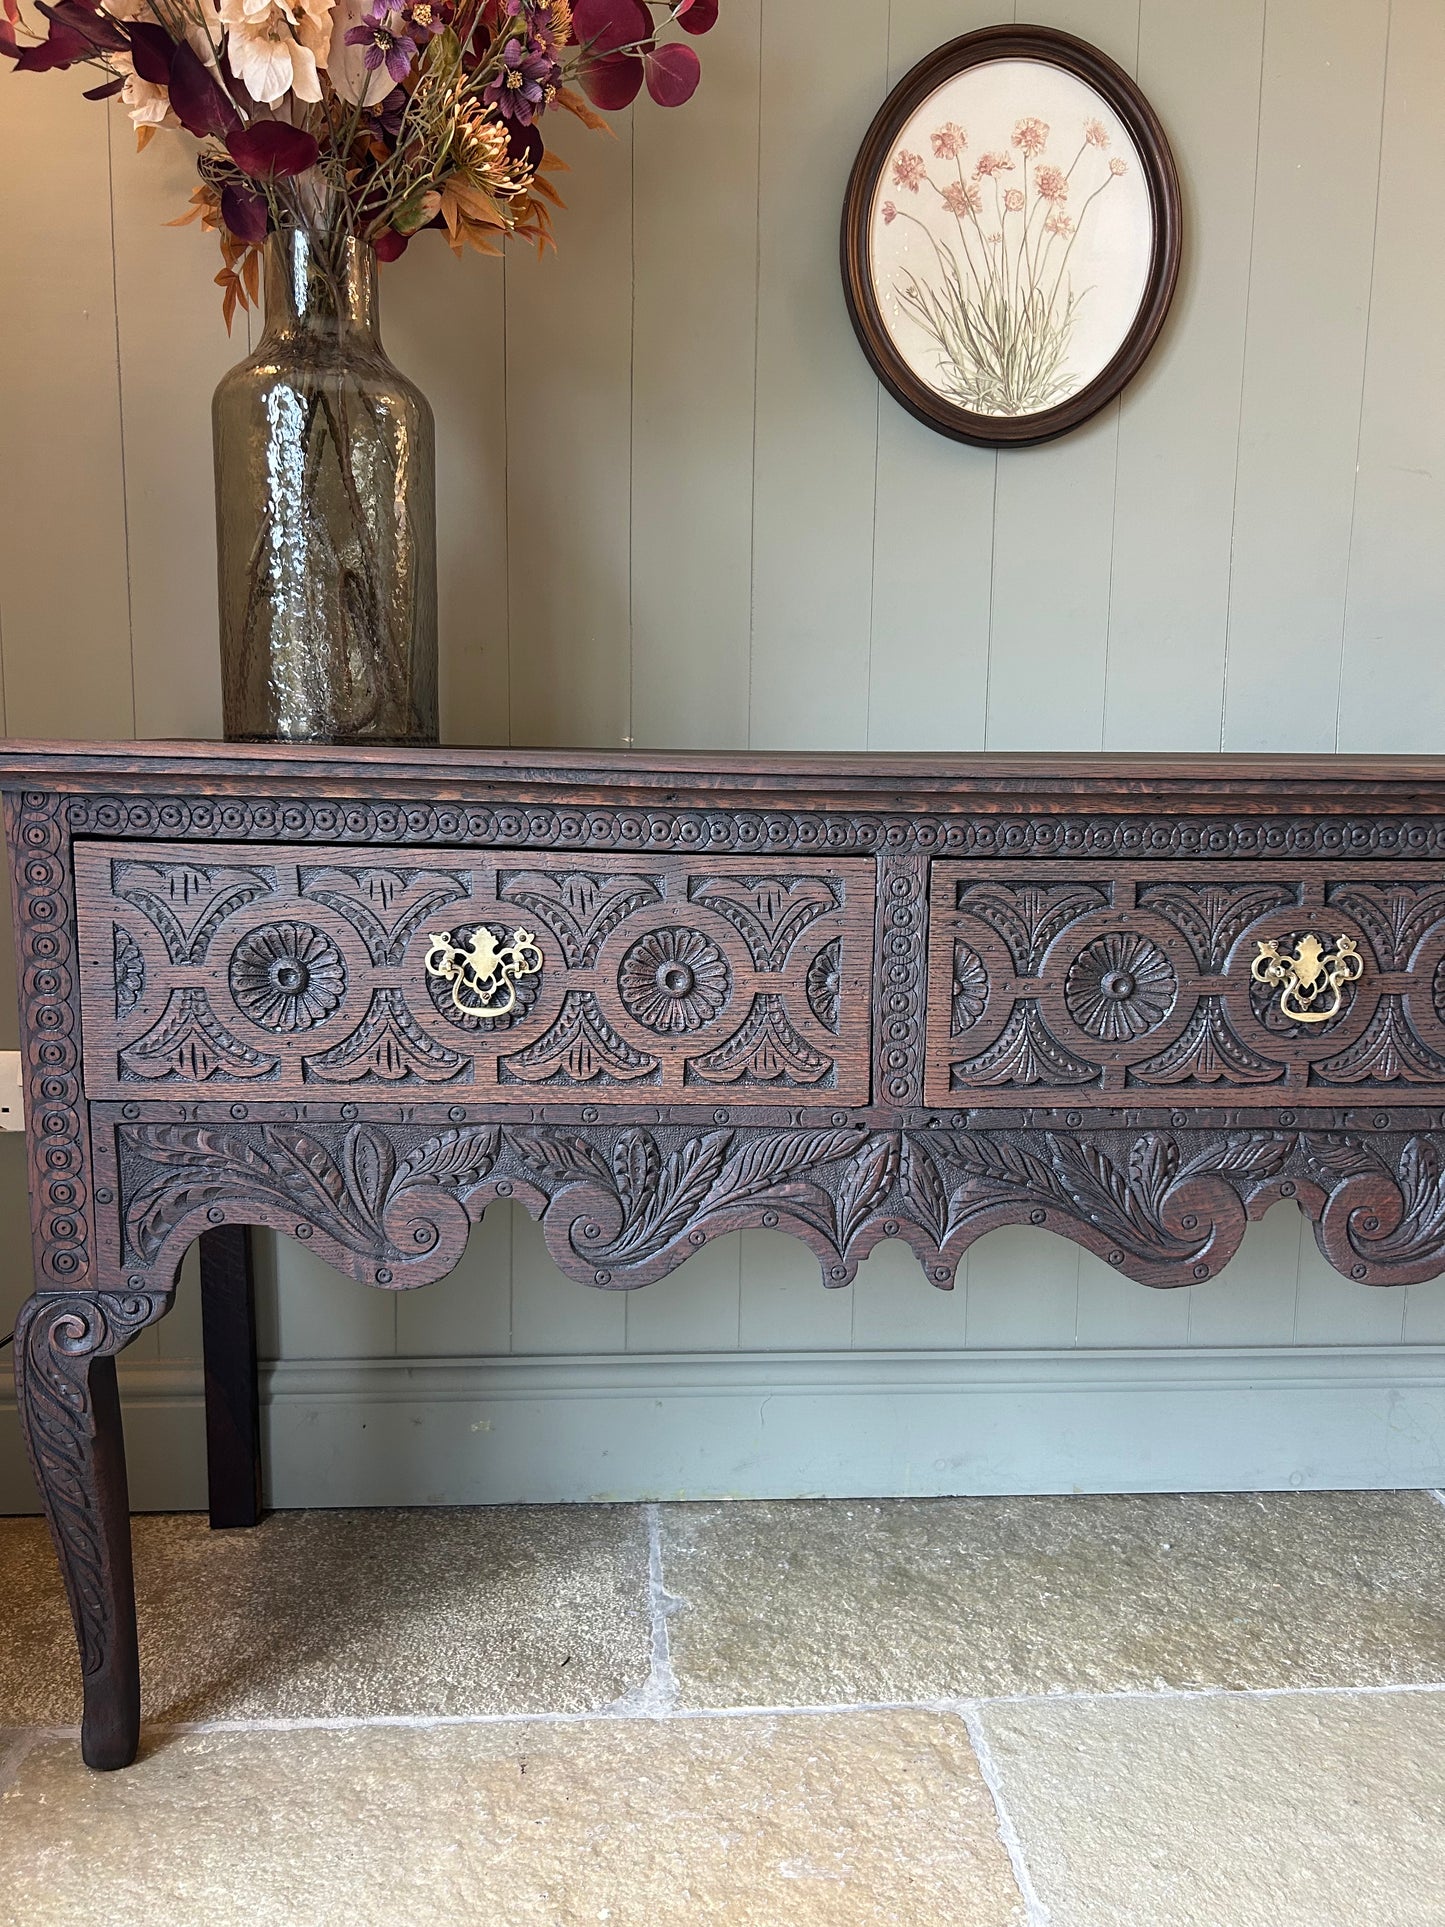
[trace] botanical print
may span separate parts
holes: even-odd
[[[874,199],[871,238],[875,283],[889,333],[911,368],[941,396],[965,410],[989,416],[1027,416],[1049,409],[1095,378],[1123,341],[1143,297],[1150,256],[1150,207],[1138,153],[1118,118],[1086,82],[1036,61],[998,61],[967,69],[937,90],[908,121],[888,156]]]

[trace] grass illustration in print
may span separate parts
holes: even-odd
[[[967,167],[968,133],[959,123],[948,121],[930,131],[931,160],[903,146],[894,154],[890,183],[897,197],[882,201],[881,222],[911,221],[922,231],[933,253],[934,271],[901,272],[895,290],[898,303],[937,347],[939,389],[969,410],[999,416],[1041,411],[1069,393],[1080,378],[1067,361],[1076,315],[1089,290],[1077,287],[1069,267],[1076,243],[1095,202],[1128,172],[1128,160],[1107,153],[1113,138],[1102,120],[1092,115],[1081,124],[1072,160],[1064,167],[1045,157],[1051,144],[1061,146],[1049,124],[1035,114],[1018,118],[1007,146],[983,151]],[[922,203],[914,213],[904,196]]]

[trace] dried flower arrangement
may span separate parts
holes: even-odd
[[[553,107],[565,108],[594,129],[607,125],[595,110],[624,110],[645,86],[659,105],[676,106],[690,98],[700,77],[697,53],[684,42],[659,38],[669,26],[699,36],[717,20],[718,0],[449,0],[52,0],[34,0],[49,30],[42,36],[24,21],[18,0],[3,0],[0,52],[31,73],[85,66],[99,76],[86,98],[121,97],[144,145],[162,128],[181,130],[201,141],[193,205],[175,224],[196,220],[220,237],[225,320],[257,299],[261,252],[269,232],[306,230],[324,259],[356,239],[391,261],[422,228],[444,227],[453,249],[493,254],[507,235],[520,235],[542,248],[551,243],[550,207],[562,204],[548,176],[564,165],[545,148],[538,122]]]

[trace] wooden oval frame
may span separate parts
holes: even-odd
[[[924,424],[956,440],[987,447],[1035,445],[1066,434],[1096,414],[1128,384],[1150,352],[1169,309],[1178,279],[1181,248],[1181,197],[1173,155],[1159,119],[1130,76],[1096,47],[1054,29],[1008,25],[977,30],[946,44],[919,62],[892,91],[869,127],[850,174],[842,213],[841,252],[845,298],[859,342],[880,380],[899,403]],[[1020,418],[983,415],[946,401],[911,369],[896,349],[881,313],[869,261],[869,222],[876,188],[891,149],[910,117],[940,86],[971,67],[1003,59],[1029,59],[1059,68],[1092,87],[1122,120],[1138,152],[1147,183],[1153,229],[1148,277],[1134,322],[1110,361],[1084,388],[1049,408]]]

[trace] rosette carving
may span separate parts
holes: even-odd
[[[700,1029],[714,1019],[726,1004],[731,988],[731,970],[718,944],[694,928],[663,926],[636,940],[623,958],[618,979],[619,997],[631,1016],[648,1029],[663,1035]]]
[[[1065,977],[1064,1000],[1070,1016],[1080,1029],[1106,1043],[1117,1043],[1137,1037],[1156,1027],[1168,1016],[1177,994],[1177,977],[1167,955],[1150,939],[1132,931],[1107,932],[1088,944],[1071,963]]]
[[[977,952],[961,940],[954,943],[951,1012],[951,1034],[957,1036],[971,1028],[983,1014],[987,1004],[989,982],[987,969]]]
[[[260,1028],[288,1034],[323,1022],[335,1011],[346,991],[347,975],[344,959],[331,937],[309,924],[290,921],[260,926],[242,938],[231,955],[228,978],[231,995],[239,1010]]]

